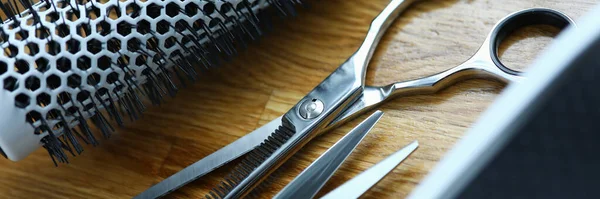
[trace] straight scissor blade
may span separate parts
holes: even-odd
[[[281,117],[278,117],[265,125],[242,137],[228,145],[211,154],[180,171],[146,190],[135,197],[137,199],[155,198],[160,197],[181,187],[195,180],[229,162],[247,153],[256,147],[281,125]]]
[[[376,111],[352,130],[318,158],[276,195],[274,198],[313,198],[323,186],[352,152],[355,148],[383,115],[382,111]]]
[[[229,162],[245,154],[261,144],[281,124],[282,115],[266,124],[200,160],[167,178],[138,195],[134,198],[154,198],[162,196],[183,186],[194,180],[199,178]],[[322,130],[322,133],[345,123],[355,118],[365,112],[370,110],[383,101],[382,89],[375,87],[366,87],[363,95],[336,119],[326,128]]]
[[[396,152],[374,166],[363,172],[327,194],[321,198],[323,199],[351,198],[358,198],[384,177],[411,154],[418,146],[418,141],[414,141],[402,149]]]

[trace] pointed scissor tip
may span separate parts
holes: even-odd
[[[380,118],[383,114],[383,111],[379,110],[376,110],[373,115],[378,115]]]
[[[419,142],[416,140],[412,142],[408,145],[408,147],[413,148],[417,148],[419,146]]]
[[[352,130],[348,133],[348,135],[353,136],[364,137],[375,125],[380,120],[384,113],[382,111],[378,110],[377,110],[362,122],[359,124]]]
[[[379,110],[377,110],[366,119],[365,120],[362,124],[364,124],[366,126],[371,126],[371,127],[375,125],[380,119],[383,115],[384,114],[383,111]],[[361,125],[360,123],[359,125]]]

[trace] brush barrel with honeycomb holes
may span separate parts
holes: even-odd
[[[115,130],[108,120],[113,120],[120,126],[126,120],[136,120],[145,109],[144,98],[155,104],[160,104],[164,96],[173,96],[180,85],[193,82],[197,74],[229,59],[237,53],[236,49],[245,47],[246,43],[259,37],[270,28],[271,17],[295,15],[295,9],[301,0],[220,0],[216,1],[200,0],[191,1],[183,0],[43,0],[35,2],[30,0],[12,1],[2,0],[0,6],[0,46],[4,52],[0,54],[0,153],[12,161],[20,160],[41,146],[47,150],[54,164],[68,162],[67,155],[81,154],[83,144],[97,145],[98,141],[91,129],[94,125],[105,138]]]

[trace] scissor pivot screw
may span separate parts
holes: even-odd
[[[313,99],[311,100],[307,100],[303,102],[299,108],[299,112],[300,116],[304,119],[311,119],[315,118],[320,115],[323,111],[324,110],[324,106],[323,102],[317,99]]]

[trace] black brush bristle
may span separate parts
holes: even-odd
[[[296,16],[295,6],[300,0],[267,0],[271,8],[257,12],[259,1],[250,2],[245,0],[234,3],[223,1],[204,1],[192,2],[182,5],[175,3],[161,4],[147,3],[144,9],[135,1],[126,5],[114,0],[112,8],[103,6],[96,1],[77,0],[73,1],[51,0],[9,0],[0,4],[0,22],[6,28],[0,28],[0,44],[7,44],[3,55],[16,60],[22,51],[17,44],[12,44],[10,40],[15,38],[26,43],[28,57],[45,52],[54,59],[35,59],[35,67],[31,69],[30,62],[19,60],[14,61],[14,67],[20,75],[27,75],[27,70],[37,70],[42,73],[57,71],[68,75],[43,79],[33,78],[17,78],[10,76],[4,79],[2,89],[7,92],[14,92],[22,86],[33,92],[44,84],[51,90],[68,87],[71,91],[43,93],[42,97],[18,95],[15,99],[15,107],[27,110],[27,122],[36,129],[35,134],[45,134],[41,141],[54,163],[69,163],[66,154],[80,154],[83,150],[82,143],[95,146],[99,143],[92,130],[90,124],[96,127],[104,138],[108,138],[115,130],[109,121],[113,121],[119,126],[124,126],[126,120],[133,121],[139,119],[146,108],[143,102],[145,97],[154,105],[161,105],[167,96],[174,97],[180,88],[196,81],[199,74],[224,62],[230,60],[253,41],[257,40],[273,26],[270,19],[275,11],[280,17]],[[192,17],[204,15],[194,21],[181,20],[177,21],[158,20],[151,23],[145,19],[132,23],[126,20],[115,24],[110,24],[118,17],[138,18],[143,15],[155,19],[163,13],[170,17],[181,16]],[[236,180],[240,180],[241,176],[231,176],[218,192],[228,191]],[[65,58],[64,53],[75,55],[82,51],[103,56],[79,55]],[[134,33],[150,36],[150,39],[123,37]],[[31,38],[42,39],[47,45],[41,46],[30,42]],[[31,107],[52,107],[51,112],[42,112]],[[9,64],[0,59],[0,66]],[[81,21],[75,27],[71,21]],[[240,172],[245,173],[248,168],[240,168]],[[102,74],[94,70],[109,71]],[[102,37],[87,38],[96,34]],[[159,42],[159,38],[168,38]],[[271,144],[265,148],[272,149]],[[255,156],[263,153],[255,152]]]

